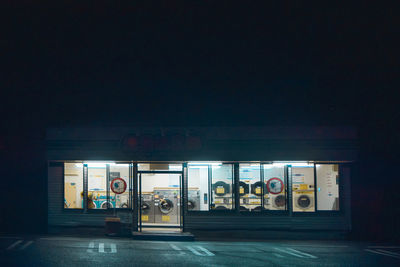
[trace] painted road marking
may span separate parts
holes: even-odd
[[[170,244],[170,245],[174,250],[179,251],[179,255],[186,255],[186,253],[182,251],[182,249],[177,246],[173,244]]]
[[[178,247],[173,244],[170,244],[170,245],[174,250],[181,251],[181,248]]]
[[[99,252],[101,253],[105,253],[104,248],[104,243],[99,243]]]
[[[105,249],[105,243],[99,243],[98,252],[101,253],[117,253],[117,248],[116,244],[112,243],[110,245],[111,250],[110,252],[106,252]],[[87,252],[90,253],[94,252],[93,249],[95,248],[95,244],[94,242],[90,242],[88,247]]]
[[[197,246],[197,248],[201,250],[209,256],[214,256],[216,255],[205,248],[201,246]]]
[[[17,241],[16,241],[7,248],[7,250],[23,250],[30,246],[34,241],[28,241],[25,243],[24,244],[24,240],[19,240]]]
[[[286,248],[289,250],[295,253],[296,253],[306,256],[310,258],[317,258],[316,256],[303,252],[301,252],[301,251],[290,248]]]
[[[111,246],[111,253],[116,253],[117,251],[116,244],[112,243]]]
[[[28,247],[33,243],[33,241],[29,241],[26,243],[21,247],[20,246],[20,250],[23,250]]]
[[[342,245],[304,245],[298,244],[300,245],[292,244],[285,244],[285,246],[296,247],[307,247],[324,248],[346,248],[350,246]]]
[[[400,259],[400,256],[395,255],[387,253],[385,250],[376,251],[376,250],[369,249],[365,249],[365,251],[366,251],[377,254],[388,256],[393,257],[399,259]]]
[[[206,249],[200,246],[194,246],[198,249],[204,252],[205,253],[202,253],[196,250],[194,247],[190,246],[186,246],[192,253],[198,256],[214,256],[216,255]]]
[[[400,246],[368,246],[368,248],[391,248],[400,249]]]
[[[8,247],[7,250],[11,250],[15,247],[19,245],[19,244],[23,242],[22,240],[19,240],[15,242]]]
[[[385,250],[381,249],[376,249],[376,251],[379,251],[385,253],[392,254],[393,255],[400,256],[400,254],[395,252]]]
[[[88,247],[87,252],[89,253],[93,252],[93,250],[95,246],[94,242],[90,242]]]
[[[289,248],[281,249],[283,248],[276,248],[276,247],[273,249],[280,251],[280,252],[288,254],[294,256],[302,258],[317,258],[316,256],[306,253],[293,249]]]

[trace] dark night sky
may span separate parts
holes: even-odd
[[[309,125],[351,124],[361,127],[362,131],[384,136],[392,132],[399,113],[397,106],[399,95],[394,83],[399,45],[394,37],[398,29],[393,10],[388,6],[369,3],[338,5],[302,3],[288,5],[281,3],[249,3],[194,1],[184,4],[171,1],[162,4],[148,1],[144,4],[137,2],[124,6],[99,2],[91,6],[66,4],[40,5],[27,2],[4,9],[6,15],[1,17],[1,24],[6,26],[0,37],[1,57],[1,75],[3,127],[12,136],[41,136],[48,125],[82,124],[86,125],[123,123],[159,125],[241,125],[298,124]]]
[[[396,111],[386,104],[394,99],[387,92],[395,61],[388,45],[393,46],[394,16],[390,8],[368,5],[336,5],[292,4],[220,3],[197,1],[184,5],[168,1],[162,4],[133,4],[126,6],[99,4],[92,6],[48,6],[40,8],[30,3],[11,9],[1,23],[7,26],[1,40],[3,74],[2,81],[7,100],[2,109],[11,116],[7,124],[13,125],[18,117],[25,124],[46,124],[119,122],[169,124],[284,124],[292,123],[313,124],[352,124],[383,109],[392,115]]]

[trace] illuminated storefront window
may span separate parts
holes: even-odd
[[[126,208],[130,207],[129,194],[130,183],[129,178],[129,164],[110,164],[109,167],[109,176],[108,187],[110,197],[111,205],[112,207],[121,208]],[[114,194],[111,190],[110,185],[111,187],[111,181],[116,178],[120,178],[124,180],[127,186],[127,188],[125,192],[121,194]]]
[[[234,208],[233,189],[233,164],[212,164],[211,167],[211,181],[212,187],[211,196],[211,209],[218,210],[230,210]]]
[[[88,163],[88,203],[87,205],[88,209],[103,209],[112,208],[113,206],[110,200],[107,200],[107,180],[106,163]]]
[[[285,168],[286,164],[274,163],[276,164],[263,164],[264,196],[264,209],[269,210],[287,210],[287,198],[286,189]],[[256,189],[258,192],[262,189],[258,185]]]
[[[83,163],[64,163],[64,208],[69,209],[82,209],[83,207]]]
[[[317,164],[316,167],[317,189],[317,206],[318,210],[335,211],[339,210],[339,164]]]
[[[209,165],[206,165],[188,165],[188,198],[187,207],[188,211],[209,211]]]
[[[240,207],[240,211],[260,211],[262,207],[262,194],[263,194],[261,177],[260,174],[261,170],[260,168],[260,164],[254,163],[240,163],[239,166],[239,185]]]
[[[292,164],[290,170],[291,172],[292,186],[293,212],[315,212],[315,196],[314,173],[314,164]]]
[[[292,212],[339,211],[339,164],[317,164],[302,162],[247,163],[243,162],[237,164],[217,162],[188,162],[187,191],[186,207],[188,211],[232,210],[237,209],[243,212],[270,211],[287,211],[290,206]],[[132,208],[131,178],[130,169],[131,164],[110,162],[65,162],[64,167],[64,209],[109,209],[113,208],[124,209]],[[152,171],[161,173],[170,171],[177,172],[167,179],[165,175],[160,175],[155,178],[147,178],[142,180],[142,195],[150,194],[154,189],[177,188],[176,194],[178,199],[181,182],[179,172],[183,171],[183,163],[139,163],[137,171],[145,173],[150,177]],[[121,194],[114,194],[110,187],[111,181],[116,178],[121,178],[127,184],[127,190]],[[235,187],[238,191],[240,203],[235,204]],[[84,203],[85,181],[87,182],[87,204]],[[147,183],[151,181],[152,189],[147,189]],[[291,205],[288,205],[288,199],[291,199]],[[235,179],[240,183],[235,186]],[[287,189],[291,190],[289,195]],[[233,171],[238,167],[237,172]]]

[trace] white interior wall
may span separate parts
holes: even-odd
[[[209,198],[208,193],[208,166],[190,166],[188,170],[188,187],[191,188],[197,188],[199,189],[200,199],[200,210],[208,210],[208,202]],[[204,194],[208,195],[207,196],[207,203],[204,203]]]
[[[338,174],[338,170],[334,171],[334,164],[323,164],[321,165],[316,165],[317,179],[317,205],[319,210],[332,210],[336,199],[339,197],[339,187],[336,182],[336,178]]]
[[[89,165],[88,170],[88,190],[91,191],[95,190],[98,191],[106,191],[106,185],[107,187],[106,178],[106,167],[90,167]]]
[[[180,182],[180,175],[178,174],[161,174],[157,173],[159,174],[142,174],[142,193],[145,192],[150,192],[154,191],[154,187],[172,187],[179,188]]]

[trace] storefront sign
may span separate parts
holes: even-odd
[[[121,178],[116,178],[111,181],[111,190],[116,194],[121,194],[125,192],[127,187],[127,185],[125,181]]]

